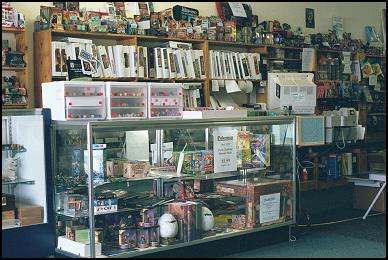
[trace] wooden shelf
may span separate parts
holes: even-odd
[[[321,52],[330,53],[335,53],[339,54],[343,52],[347,52],[345,51],[339,50],[335,50],[327,49],[329,50],[321,49],[317,49],[317,52],[323,53]]]
[[[141,41],[145,41],[150,42],[148,41],[156,42],[160,42],[175,41],[188,42],[199,43],[203,43],[207,40],[201,39],[188,39],[174,38],[164,37],[152,36],[140,35],[136,35],[136,39]]]
[[[2,105],[2,109],[23,109],[27,107],[27,105]]]
[[[2,27],[2,32],[5,33],[12,33],[17,34],[26,32],[25,31],[25,29],[23,28],[24,29],[12,27]]]
[[[209,46],[226,47],[232,47],[249,48],[266,47],[266,46],[258,44],[247,43],[235,42],[230,42],[211,40],[207,40],[207,41],[209,44]]]
[[[22,71],[26,70],[26,67],[9,66],[8,66],[2,66],[2,70],[7,71]]]
[[[321,80],[315,80],[318,82],[350,82],[352,81],[346,80],[325,80],[319,79]]]
[[[268,48],[274,48],[283,49],[298,50],[302,51],[303,49],[303,47],[286,46],[277,45],[262,45],[265,46]]]
[[[382,59],[386,59],[386,56],[384,55],[377,55],[369,54],[365,54],[365,57],[368,58],[375,58]]]
[[[207,79],[171,79],[165,78],[167,79],[159,78],[147,78],[127,77],[100,77],[96,78],[91,77],[92,81],[129,81],[133,82],[152,81],[167,81],[172,82],[170,81],[190,82],[202,82],[206,80]],[[53,76],[52,79],[54,81],[66,81],[66,76]]]
[[[134,39],[137,35],[119,34],[110,33],[98,32],[92,32],[72,31],[60,30],[56,30],[52,29],[51,32],[53,36],[72,37],[92,38],[105,39],[117,39],[115,40],[124,39]]]
[[[295,61],[302,62],[302,59],[296,58],[278,58],[270,57],[266,59],[270,60],[274,60],[289,61]]]

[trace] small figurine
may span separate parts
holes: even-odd
[[[2,169],[2,180],[5,181],[13,181],[17,179],[17,174],[18,162],[16,158],[6,158],[5,163],[5,167],[6,168]]]

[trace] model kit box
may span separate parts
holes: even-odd
[[[123,165],[123,177],[128,178],[139,178],[147,176],[148,172],[149,172],[150,166],[149,162],[141,161],[135,161],[131,162],[124,162]]]
[[[239,180],[229,180],[231,181],[226,181],[218,182],[216,185],[216,192],[223,195],[231,195],[235,196],[246,197],[246,193],[247,191],[246,189],[247,183],[243,181]]]
[[[117,159],[111,159],[106,161],[106,173],[108,177],[122,177],[123,175],[123,173],[124,163],[128,161],[125,159],[119,158]]]
[[[168,212],[176,217],[179,227],[179,232],[178,236],[180,240],[185,241],[185,242],[200,238],[202,231],[202,204],[195,202],[187,201],[185,202],[174,202],[168,204]]]
[[[238,196],[246,198],[246,227],[251,228],[256,227],[260,225],[273,223],[279,221],[284,221],[292,217],[292,182],[289,180],[279,180],[264,178],[259,178],[254,181],[235,180],[218,182],[216,185],[216,192],[223,195],[229,195]]]
[[[254,182],[249,182],[247,185],[246,210],[246,228],[253,228],[258,226],[281,222],[286,220],[292,218],[292,180],[277,180],[273,179],[259,178],[259,180]]]

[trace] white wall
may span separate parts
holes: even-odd
[[[382,9],[386,8],[386,2],[329,2],[327,3],[321,2],[249,2],[253,9],[253,13],[259,16],[259,21],[270,20],[276,19],[282,23],[287,22],[292,28],[301,27],[306,34],[318,32],[326,33],[331,27],[331,20],[332,16],[341,16],[344,20],[344,31],[352,33],[352,38],[357,39],[361,38],[364,42],[366,38],[364,30],[365,25],[370,25],[374,26],[379,34],[382,35],[382,28],[381,17]],[[29,74],[30,83],[33,84],[33,42],[32,33],[34,29],[33,24],[39,14],[40,4],[52,4],[52,2],[42,2],[38,3],[30,2],[13,2],[12,5],[26,16],[27,41],[29,49],[28,58],[29,64],[32,64]],[[159,11],[173,6],[177,4],[198,9],[201,15],[208,16],[217,15],[215,2],[178,2],[174,3],[166,2],[154,2],[155,11]],[[315,29],[305,29],[305,8],[313,8],[315,11]],[[80,8],[105,9],[106,2],[80,2]]]

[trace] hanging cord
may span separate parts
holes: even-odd
[[[295,225],[298,227],[303,227],[312,226],[310,227],[317,226],[321,226],[334,224],[346,222],[359,219],[362,219],[362,216],[358,217],[352,218],[349,219],[346,219],[335,221],[320,223],[305,225]],[[381,215],[386,213],[376,213],[374,214],[367,215],[370,217],[372,216],[376,216]]]
[[[346,145],[344,138],[344,132],[343,127],[341,127],[342,135],[342,140],[343,146],[341,147],[339,147],[337,143],[335,143],[337,148],[340,150],[344,149]]]

